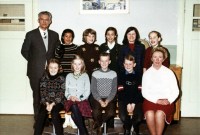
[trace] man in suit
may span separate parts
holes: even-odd
[[[38,113],[39,113],[40,105],[40,80],[41,78],[44,74],[46,65],[50,59],[54,57],[56,47],[60,44],[59,37],[58,33],[48,29],[48,28],[51,23],[52,19],[52,14],[47,11],[43,11],[38,14],[38,20],[39,26],[38,28],[28,32],[26,35],[24,42],[22,46],[21,53],[26,60],[28,61],[27,70],[27,76],[29,77],[30,83],[33,93],[33,97],[34,117],[35,121],[36,121]]]

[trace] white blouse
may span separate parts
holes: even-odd
[[[158,70],[157,70],[152,66],[143,74],[142,83],[142,94],[144,98],[154,103],[156,103],[158,99],[168,99],[169,102],[172,103],[175,101],[179,94],[179,89],[177,84],[177,80],[174,73],[168,68],[162,65],[160,69]]]

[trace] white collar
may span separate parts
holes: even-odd
[[[115,45],[115,40],[111,45],[108,41],[107,43],[108,47],[110,48],[108,49],[112,49]]]

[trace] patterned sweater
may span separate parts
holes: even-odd
[[[63,70],[63,72],[67,74],[71,72],[71,62],[77,52],[77,50],[78,46],[74,44],[68,45],[64,45],[62,44],[56,48],[55,54],[55,58],[57,58],[62,66]]]
[[[55,104],[61,103],[64,104],[65,100],[66,100],[64,94],[65,96],[65,78],[62,76],[56,76],[56,78],[51,80],[49,75],[46,75],[41,78],[40,87],[41,103],[45,105],[46,105],[46,102],[50,103],[55,102]]]
[[[92,76],[91,85],[91,91],[94,98],[94,99],[98,101],[102,99],[103,98],[107,98],[107,100],[111,101],[115,96],[117,92],[117,76],[116,72],[109,69],[106,71],[102,71],[104,70],[100,69],[97,71],[93,72]]]

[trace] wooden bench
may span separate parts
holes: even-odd
[[[67,113],[67,112],[64,111],[66,110],[63,110],[59,112],[62,119],[65,119],[65,114],[71,115],[71,111]],[[107,133],[106,130],[106,125],[107,127],[106,123],[107,122],[103,123],[104,127],[104,131],[103,135],[115,134],[113,133],[117,134],[115,133],[120,134],[117,132]],[[48,132],[44,132],[44,134],[56,135],[55,132],[55,128],[53,124],[53,133]],[[65,132],[67,131],[63,132],[67,134],[67,133],[79,135],[80,135],[79,129],[77,129],[78,131],[77,130],[78,133],[77,134],[75,133]],[[116,109],[116,117],[114,118],[119,118],[118,111],[118,109]],[[129,113],[130,118],[132,119],[132,117],[133,113]],[[48,115],[49,113],[49,117],[47,118],[51,118],[51,115],[49,111]],[[102,113],[105,113],[105,110],[102,110]],[[131,134],[132,135],[132,131]]]

